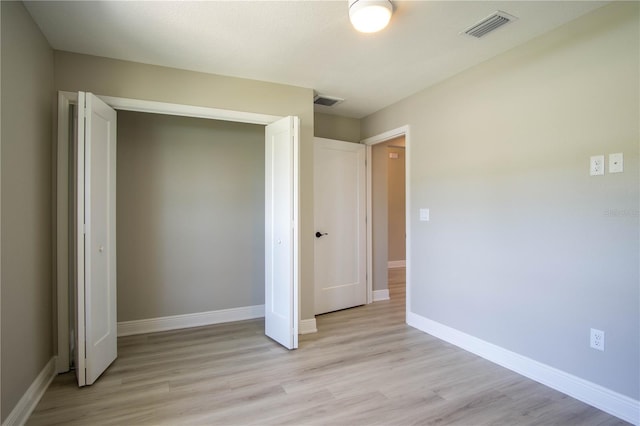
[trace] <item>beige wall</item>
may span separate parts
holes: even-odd
[[[406,220],[405,215],[405,150],[402,146],[404,145],[404,135],[399,143],[391,143],[387,148],[387,187],[388,195],[387,199],[388,203],[388,261],[400,261],[405,260],[406,243],[405,238],[405,224]],[[395,159],[390,157],[391,153],[398,156]]]
[[[314,136],[324,138],[344,141],[358,143],[360,142],[360,120],[358,119],[338,116],[315,112],[314,117]]]
[[[640,60],[640,3],[616,2],[363,119],[363,138],[409,124],[411,221],[411,312],[639,400],[640,394],[639,230]],[[624,173],[589,177],[590,155],[624,152]],[[590,327],[606,331],[606,352],[589,349]],[[430,208],[431,221],[419,222],[418,208]]]
[[[301,121],[301,152],[300,157],[301,187],[301,319],[313,318],[314,305],[313,270],[313,130],[314,126],[313,103],[313,90],[309,89],[202,73],[64,52],[55,51],[55,86],[57,90],[75,91],[82,90],[104,95],[200,106],[284,116],[297,114]]]
[[[264,304],[264,126],[204,119],[120,111],[118,115],[117,202],[118,286],[118,321],[128,321]]]
[[[2,208],[1,219],[1,292],[1,338],[2,342],[1,365],[1,415],[3,422],[22,396],[53,355],[52,332],[52,219],[51,215],[52,149],[53,64],[53,51],[20,2],[1,2],[1,50],[2,62],[1,95],[2,108],[1,123],[1,204]]]

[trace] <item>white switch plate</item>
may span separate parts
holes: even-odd
[[[609,173],[619,173],[623,172],[623,153],[612,153],[614,154],[609,154]]]
[[[596,156],[591,156],[590,159],[590,176],[604,175],[604,155],[598,155]]]
[[[419,212],[420,217],[420,221],[429,221],[430,219],[429,209],[427,208],[421,208]]]

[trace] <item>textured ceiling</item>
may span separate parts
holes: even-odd
[[[25,2],[27,8],[54,49],[178,68],[312,88],[322,94],[344,98],[344,102],[332,107],[316,107],[317,111],[359,118],[368,115],[405,97],[527,41],[601,6],[607,2],[578,1],[393,1],[395,11],[388,28],[378,34],[362,34],[355,31],[348,21],[347,0],[339,1],[251,1],[145,2],[129,1]],[[479,40],[458,33],[497,10],[514,15],[520,18]]]

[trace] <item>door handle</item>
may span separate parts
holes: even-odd
[[[318,231],[315,234],[316,238],[321,238],[323,236],[328,235],[328,233],[322,233]]]

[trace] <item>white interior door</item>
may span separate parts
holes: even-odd
[[[116,112],[94,95],[90,93],[79,92],[78,105],[77,218],[77,237],[76,340],[76,372],[79,386],[91,385],[117,357],[116,281],[116,211],[115,207],[116,185]]]
[[[299,119],[295,117],[287,117],[266,126],[265,179],[266,184],[265,189],[265,334],[288,349],[295,349],[298,345],[298,311],[299,271],[298,265],[299,251],[299,226],[298,222],[299,190],[298,178],[299,174]]]
[[[366,294],[366,201],[365,145],[326,139],[316,138],[314,144],[314,211],[316,233],[315,254],[315,313],[320,314],[365,304],[367,299]]]

